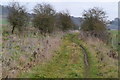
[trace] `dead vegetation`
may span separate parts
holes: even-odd
[[[114,77],[115,78],[119,76],[117,76],[118,74],[117,70],[118,72],[118,52],[105,43],[103,42],[105,41],[103,41],[98,38],[92,36],[84,37],[82,33],[80,36],[80,39],[84,41],[85,43],[85,44],[91,52],[92,57],[93,56],[95,56],[96,60],[96,63],[98,68],[100,72],[100,74],[97,74],[103,77],[107,77],[105,78],[109,77],[113,78]]]
[[[61,42],[59,41],[61,41],[61,37],[62,37],[64,33],[63,32],[59,32],[55,33],[57,35],[46,35],[46,37],[43,36],[43,37],[36,34],[37,35],[33,36],[35,34],[30,33],[28,37],[28,35],[26,35],[30,32],[26,32],[28,33],[23,36],[20,36],[16,34],[11,35],[7,36],[3,36],[2,51],[2,64],[3,72],[2,76],[3,78],[7,77],[9,78],[13,78],[17,77],[17,75],[21,72],[29,71],[30,69],[31,68],[35,66],[36,64],[40,64],[50,60],[53,55],[52,53],[58,48]]]

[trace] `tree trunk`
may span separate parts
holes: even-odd
[[[15,26],[13,26],[12,30],[12,34],[13,34]]]

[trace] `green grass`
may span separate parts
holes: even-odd
[[[3,18],[0,18],[0,24],[8,24],[8,23],[7,19]]]
[[[77,34],[68,34],[63,37],[62,44],[59,50],[58,50],[53,53],[54,55],[54,56],[51,61],[47,62],[45,62],[32,68],[27,72],[21,72],[18,77],[25,78],[86,78],[84,77],[91,78],[100,78],[117,77],[117,67],[114,65],[110,66],[110,65],[104,62],[100,62],[99,59],[100,55],[95,54],[98,52],[93,49],[94,51],[91,50],[91,46],[89,46],[83,41],[78,38],[80,36]],[[87,53],[88,57],[88,60],[89,64],[88,69],[85,68],[84,57],[83,52],[79,45],[82,45],[85,49]],[[103,54],[102,52],[101,54]],[[87,77],[86,75],[87,73]],[[107,59],[107,56],[106,57]]]
[[[96,60],[95,55],[91,54],[91,51],[88,46],[85,42],[81,40],[77,40],[78,36],[76,34],[76,39],[75,37],[71,39],[75,39],[74,42],[79,45],[82,45],[87,53],[88,57],[88,59],[89,67],[88,65],[89,70],[88,68],[86,72],[85,70],[85,75],[87,72],[87,76],[85,77],[90,78],[99,78],[101,77],[97,75],[99,72],[97,65],[98,65],[97,58]]]
[[[60,50],[56,51],[55,52],[54,58],[50,61],[46,63],[44,63],[41,65],[36,65],[36,67],[32,68],[29,72],[25,73],[21,73],[19,76],[19,77],[36,78],[82,78],[87,77],[92,78],[97,77],[95,78],[99,77],[101,77],[96,74],[99,72],[97,66],[98,64],[96,59],[93,54],[92,56],[91,53],[89,51],[88,47],[86,47],[85,43],[82,41],[78,39],[78,34],[68,34],[65,36],[64,37],[62,41],[63,42],[61,48],[60,46]],[[84,58],[83,52],[79,45],[85,46],[84,47],[88,54],[87,53],[90,66],[89,64],[88,68],[89,66],[89,70],[87,70],[85,69]],[[84,75],[89,74],[86,76]]]
[[[115,35],[118,34],[118,30],[110,30],[111,33]]]
[[[88,73],[87,77],[90,78],[101,78],[106,77],[104,78],[113,77],[117,77],[117,66],[115,65],[106,64],[106,62],[100,62],[100,57],[99,59],[100,55],[95,54],[98,52],[91,47],[91,46],[86,43],[84,43],[86,42],[78,39],[78,34],[69,34],[68,37],[68,39],[75,43],[79,45],[82,45],[85,49],[87,53],[88,57],[89,66],[89,70],[87,70],[87,75]],[[103,57],[107,58],[109,57],[105,56]],[[103,54],[101,51],[101,56]],[[115,61],[114,64],[116,63]],[[114,33],[116,33],[115,31]]]
[[[118,30],[110,30],[109,32],[111,33],[112,41],[111,39],[111,44],[113,48],[117,50],[118,46]]]
[[[30,72],[26,73],[22,73],[21,72],[20,77],[39,78],[37,77],[42,78],[74,78],[72,77],[76,78],[80,78],[84,77],[83,72],[84,74],[84,67],[83,56],[82,51],[79,46],[80,45],[78,45],[73,42],[72,42],[70,38],[73,38],[69,35],[68,35],[64,37],[62,45],[60,49],[61,50],[55,51],[54,55],[55,53],[55,55],[52,61],[51,61],[47,63],[43,63],[42,65],[38,65],[31,70]],[[72,45],[76,45],[76,47],[74,46]],[[75,38],[74,39],[75,41]]]

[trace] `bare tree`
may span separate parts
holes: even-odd
[[[17,2],[12,2],[11,4],[10,2],[9,9],[8,20],[11,25],[13,26],[12,31],[12,35],[13,33],[15,28],[17,28],[20,32],[23,28],[24,27],[26,26],[28,22],[28,18],[26,10],[24,6],[22,6]]]

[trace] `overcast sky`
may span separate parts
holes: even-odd
[[[118,17],[118,1],[120,0],[100,0],[102,1],[98,0],[14,0],[15,1],[21,2],[22,5],[25,5],[29,12],[31,12],[33,7],[38,3],[44,3],[42,2],[50,3],[57,11],[57,12],[65,10],[68,10],[71,15],[76,17],[80,17],[82,16],[82,12],[85,10],[88,10],[90,8],[97,7],[102,8],[105,12],[106,10],[107,15],[109,20],[113,20],[114,18]],[[13,0],[11,0],[0,0],[0,4],[5,5],[6,5],[11,1]]]

